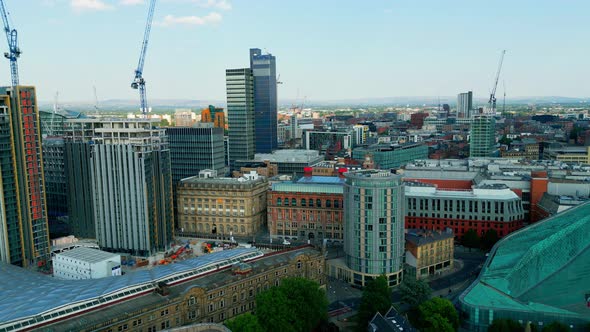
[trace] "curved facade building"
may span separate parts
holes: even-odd
[[[545,326],[555,321],[568,325],[572,331],[584,331],[590,322],[590,235],[590,203],[586,203],[538,222],[511,234],[499,241],[491,251],[478,278],[459,298],[461,309],[465,318],[464,322],[468,331],[486,331],[495,318],[509,318],[524,324],[530,322],[537,325],[540,330]]]
[[[404,221],[403,217],[404,201],[404,188],[401,176],[382,170],[363,170],[345,174],[344,199],[344,230],[345,237],[344,246],[346,266],[351,270],[350,283],[364,286],[365,282],[374,277],[383,274],[388,276],[390,287],[399,284],[402,277],[404,246]]]

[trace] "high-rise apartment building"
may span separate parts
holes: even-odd
[[[404,248],[404,188],[401,176],[382,170],[364,170],[345,173],[344,198],[344,244],[345,260],[349,275],[346,279],[357,285],[364,286],[367,281],[379,275],[387,276],[390,286],[398,285],[402,279]]]
[[[90,145],[90,149],[88,165],[90,169],[90,186],[92,193],[92,204],[96,237],[101,248],[113,251],[124,251],[139,255],[148,255],[167,248],[172,239],[173,233],[172,178],[169,146],[165,130],[153,128],[157,120],[139,119],[135,120],[125,119],[109,119],[105,120],[87,119],[80,119],[71,121],[72,127],[67,134],[68,141]],[[81,153],[81,162],[86,162],[87,154]]]
[[[472,91],[467,91],[469,92],[458,94],[457,109],[457,117],[460,118],[470,118],[474,115],[472,114],[473,106],[473,95]]]
[[[475,115],[471,121],[470,140],[470,157],[489,157],[494,150],[495,140],[495,120],[493,116],[487,115]]]
[[[250,51],[250,67],[252,71],[254,79],[254,88],[255,96],[254,100],[255,116],[255,137],[256,153],[270,153],[278,148],[277,127],[277,87],[276,64],[276,58],[271,54],[262,54],[261,50],[253,47]]]
[[[254,103],[254,81],[251,69],[246,68],[242,69],[226,69],[226,87],[227,101],[228,123],[228,136],[229,162],[232,167],[235,160],[250,160],[254,159],[255,152]]]
[[[225,129],[225,118],[224,109],[216,107],[210,104],[209,107],[202,110],[201,115],[201,123],[213,123],[215,128],[216,127]]]
[[[22,266],[36,264],[40,266],[45,264],[49,254],[49,237],[46,206],[40,123],[37,106],[35,88],[28,86],[0,87],[0,173],[1,177],[0,198],[0,261]]]

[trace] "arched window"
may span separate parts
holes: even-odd
[[[282,206],[282,199],[281,198],[277,198],[277,206]]]
[[[306,205],[306,199],[301,199],[301,206],[305,207]]]
[[[316,205],[317,207],[321,207],[321,200],[319,199],[316,200]]]
[[[296,198],[292,198],[291,200],[291,204],[292,206],[296,206],[297,205],[297,201]]]
[[[205,231],[208,232],[210,231],[210,226],[207,222],[205,225]]]
[[[246,233],[245,226],[242,225],[240,228],[242,234],[245,234]]]
[[[330,208],[332,204],[331,205],[331,200],[326,200],[326,207]]]
[[[284,202],[285,206],[289,206],[289,198],[285,198]]]
[[[340,202],[339,200],[335,200],[334,202],[334,206],[335,208],[339,208],[340,206]]]
[[[197,224],[198,231],[201,232],[202,232],[203,228],[203,226],[200,222],[199,224]]]
[[[310,199],[309,202],[309,207],[313,207],[314,206],[313,201],[313,199]]]

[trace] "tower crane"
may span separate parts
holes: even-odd
[[[495,81],[492,89],[488,103],[489,104],[488,108],[491,115],[494,115],[496,111],[496,96],[495,96],[499,79],[504,57],[506,50],[503,50],[501,54],[501,55],[497,71],[495,78]]]
[[[3,56],[10,60],[12,87],[19,85],[19,80],[18,67],[17,60],[21,53],[20,49],[18,46],[17,33],[17,29],[11,29],[9,23],[8,17],[3,0],[0,0],[0,10],[2,17],[3,22],[9,48],[9,52],[5,52]]]
[[[148,108],[145,87],[145,81],[143,77],[143,70],[147,49],[153,18],[154,11],[156,0],[150,0],[147,20],[145,28],[141,51],[139,59],[137,68],[135,71],[135,77],[130,86],[134,89],[139,89],[140,99],[140,105],[143,116],[145,117],[147,116]]]

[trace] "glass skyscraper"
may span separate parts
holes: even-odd
[[[250,65],[254,78],[255,139],[255,145],[256,153],[270,153],[278,148],[277,125],[277,92],[276,59],[272,54],[262,54],[260,49],[254,48],[250,50]]]
[[[254,88],[252,70],[247,67],[242,69],[226,69],[226,76],[227,111],[228,115],[228,136],[229,162],[232,167],[236,160],[250,160],[254,159],[255,150],[254,139],[255,132],[254,125]]]

